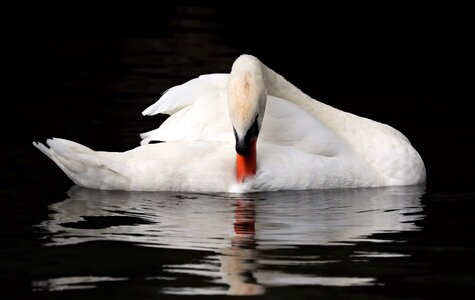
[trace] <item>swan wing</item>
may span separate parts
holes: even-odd
[[[152,141],[164,141],[168,142],[177,141],[208,141],[233,142],[234,138],[232,126],[229,117],[227,109],[226,90],[217,88],[213,91],[211,91],[198,97],[186,107],[175,113],[165,120],[157,129],[141,134],[142,141],[142,145],[150,143]]]
[[[146,109],[141,113],[144,115],[155,115],[160,113],[171,115],[190,105],[203,95],[214,91],[217,89],[225,89],[226,87],[228,74],[208,74],[206,75],[202,75],[183,84],[168,89],[160,98],[160,99]]]
[[[293,147],[305,153],[332,157],[344,153],[348,153],[353,150],[346,141],[319,120],[299,106],[278,97],[268,96],[266,109],[263,123],[260,133],[258,143],[264,142],[275,145]],[[142,134],[142,145],[147,144],[152,141],[163,141],[167,142],[176,141],[208,141],[234,143],[233,131],[228,111],[225,87],[200,96],[192,103],[169,117],[158,129]]]

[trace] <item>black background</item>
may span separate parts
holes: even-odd
[[[59,184],[47,176],[62,176],[55,166],[31,146],[31,141],[42,141],[50,137],[61,137],[77,141],[97,150],[123,151],[139,145],[139,133],[153,129],[164,117],[144,118],[139,114],[168,88],[204,73],[229,72],[233,60],[241,53],[253,54],[312,97],[341,109],[391,125],[407,136],[424,159],[428,174],[428,187],[432,189],[470,189],[473,168],[471,110],[468,104],[474,99],[468,91],[469,71],[469,20],[464,7],[428,6],[343,6],[334,8],[271,4],[258,6],[251,2],[223,3],[205,2],[198,4],[187,2],[161,3],[159,7],[131,7],[127,5],[104,7],[69,6],[65,7],[18,7],[7,9],[7,24],[4,28],[4,70],[6,75],[2,113],[2,125],[4,169],[3,182],[11,185],[16,180],[33,180],[22,176],[20,172],[38,170],[35,180],[42,176],[46,185]],[[62,178],[64,186],[71,185],[67,178]]]

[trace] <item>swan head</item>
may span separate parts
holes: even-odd
[[[233,127],[236,143],[236,178],[238,182],[243,182],[246,178],[253,177],[256,173],[256,145],[264,114],[267,96],[267,94],[262,73],[262,69],[260,61],[255,57],[248,55],[241,55],[234,63],[229,77],[228,86],[228,102],[229,114]]]

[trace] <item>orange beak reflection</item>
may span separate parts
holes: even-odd
[[[256,172],[256,156],[257,158],[256,147],[257,137],[253,137],[250,142],[250,150],[248,155],[244,156],[237,153],[236,162],[236,176],[237,182],[241,183],[247,178],[255,176]]]

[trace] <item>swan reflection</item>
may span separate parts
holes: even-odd
[[[332,263],[322,260],[317,256],[283,257],[267,254],[265,250],[293,248],[305,245],[335,245],[356,243],[362,240],[379,242],[370,236],[377,233],[417,230],[415,222],[422,217],[420,199],[424,191],[423,186],[307,191],[293,191],[239,195],[229,194],[197,194],[126,192],[91,190],[75,186],[68,191],[68,199],[49,206],[52,211],[49,219],[39,225],[48,232],[48,245],[64,245],[103,240],[112,241],[125,241],[145,246],[178,249],[206,250],[216,252],[200,264],[190,265],[164,265],[169,273],[193,273],[212,278],[214,283],[228,285],[227,290],[210,289],[210,293],[247,294],[263,294],[267,286],[300,284],[339,285],[358,285],[371,284],[374,278],[361,278],[301,276],[281,271],[271,271],[267,266]],[[163,291],[176,294],[191,293],[205,293],[201,287],[199,291],[182,288],[171,288]],[[364,257],[365,253],[354,253],[355,257]],[[366,253],[368,257],[384,254]]]

